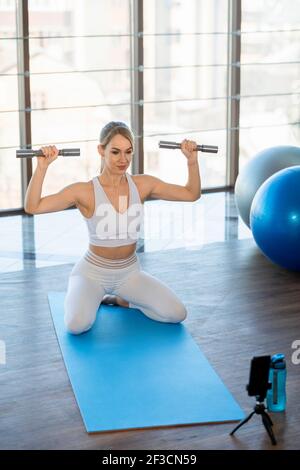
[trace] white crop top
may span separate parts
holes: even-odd
[[[139,236],[143,222],[143,205],[140,198],[138,190],[130,174],[125,173],[129,186],[129,205],[127,210],[122,213],[117,212],[109,200],[97,176],[92,179],[95,198],[95,208],[92,217],[88,218],[83,216],[87,224],[90,244],[98,246],[109,247],[122,246],[132,244],[136,242]]]

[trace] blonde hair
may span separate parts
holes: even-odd
[[[99,140],[100,144],[105,148],[109,143],[112,138],[116,135],[119,134],[126,138],[130,141],[133,149],[134,147],[134,136],[127,124],[121,121],[111,121],[103,127],[100,133]],[[104,166],[104,157],[102,157],[101,162],[100,173],[102,173]]]

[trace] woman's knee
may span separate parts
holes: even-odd
[[[89,304],[84,305],[80,301],[77,305],[73,302],[69,301],[68,295],[67,294],[64,304],[64,322],[67,332],[77,335],[87,331],[91,328],[96,318],[96,314]]]
[[[153,309],[156,313],[160,317],[162,321],[170,323],[178,323],[182,322],[186,319],[187,315],[187,311],[184,305],[179,301],[172,301],[174,302],[170,302],[167,306],[165,303],[164,308],[160,307],[160,308]]]
[[[78,275],[70,276],[69,281],[68,290],[64,302],[64,322],[67,332],[78,335],[89,330],[95,321],[97,312],[104,292],[102,287],[84,276]]]
[[[174,323],[178,323],[182,322],[186,319],[187,315],[187,310],[184,305],[180,302],[177,302],[172,305],[172,308],[168,316],[170,322]]]
[[[65,315],[64,320],[64,322],[67,332],[74,335],[78,335],[83,333],[91,329],[93,323],[89,322],[89,323],[80,318],[80,315],[76,315],[70,316]]]

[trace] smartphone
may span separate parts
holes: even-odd
[[[252,358],[251,363],[250,369],[249,382],[246,388],[249,396],[258,396],[262,399],[266,398],[267,391],[271,385],[269,382],[269,373],[271,362],[271,358],[270,354],[265,356],[256,356]]]

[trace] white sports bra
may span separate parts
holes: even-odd
[[[123,246],[135,243],[139,237],[143,221],[143,205],[140,198],[138,190],[130,174],[125,173],[129,186],[129,205],[127,210],[123,213],[117,212],[109,200],[97,176],[92,179],[94,189],[95,201],[95,207],[93,215],[89,218],[83,217],[87,224],[89,238],[89,242],[93,245],[107,247]]]

